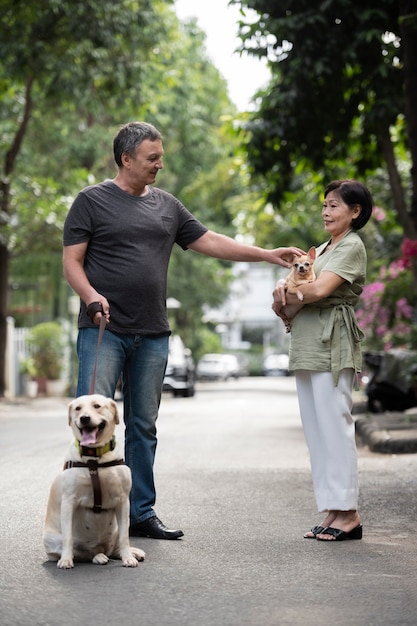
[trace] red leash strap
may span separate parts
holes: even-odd
[[[89,391],[89,394],[94,394],[95,392],[96,380],[97,368],[99,352],[104,332],[106,325],[106,318],[103,313],[101,317],[100,322],[98,340],[94,367]]]

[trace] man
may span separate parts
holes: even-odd
[[[133,122],[122,126],[114,140],[114,158],[119,170],[115,178],[83,189],[76,198],[68,214],[64,228],[64,276],[81,300],[77,346],[79,365],[77,396],[88,393],[94,367],[100,320],[103,314],[106,318],[106,327],[101,344],[97,375],[96,392],[112,398],[120,375],[122,379],[125,427],[125,459],[132,472],[130,535],[164,539],[176,539],[184,535],[182,531],[169,529],[158,519],[153,508],[156,500],[153,469],[157,441],[156,426],[168,353],[168,339],[170,332],[166,310],[166,290],[168,263],[174,243],[209,256],[232,261],[265,261],[289,267],[293,256],[302,253],[298,248],[282,248],[267,250],[238,243],[232,239],[209,230],[201,223],[172,195],[152,186],[162,166],[163,148],[161,134],[152,125],[142,122]]]

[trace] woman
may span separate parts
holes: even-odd
[[[278,282],[273,293],[274,298],[273,311],[291,325],[290,368],[295,373],[299,405],[305,437],[309,449],[314,489],[319,512],[326,512],[323,521],[303,537],[331,541],[362,539],[362,526],[358,508],[359,493],[355,428],[351,413],[354,378],[361,368],[361,342],[363,334],[358,327],[354,311],[364,285],[366,270],[366,250],[357,232],[370,220],[373,204],[371,194],[365,186],[354,180],[332,181],[325,190],[322,214],[325,229],[331,238],[317,248],[314,268],[317,280],[299,287],[303,295],[303,306],[300,311],[298,296],[287,293],[283,280]]]

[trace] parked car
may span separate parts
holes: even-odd
[[[195,363],[190,349],[185,346],[179,335],[171,335],[169,341],[169,350],[168,361],[163,384],[163,391],[171,391],[174,396],[191,397],[195,395]]]
[[[239,377],[249,376],[249,359],[245,356],[241,354],[240,354],[236,356],[236,357],[238,361],[238,366],[239,368],[238,373]]]
[[[227,380],[230,378],[238,378],[245,373],[246,370],[244,362],[236,356],[231,354],[217,353],[210,353],[202,356],[197,365],[197,378],[200,380]]]
[[[280,354],[271,354],[266,357],[263,362],[263,372],[265,376],[289,376],[289,356],[284,353]]]

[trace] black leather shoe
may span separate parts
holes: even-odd
[[[183,536],[184,534],[182,530],[171,530],[166,527],[157,516],[153,516],[142,522],[137,523],[130,526],[129,531],[130,536],[154,538],[155,539],[163,539],[170,540],[177,539]]]

